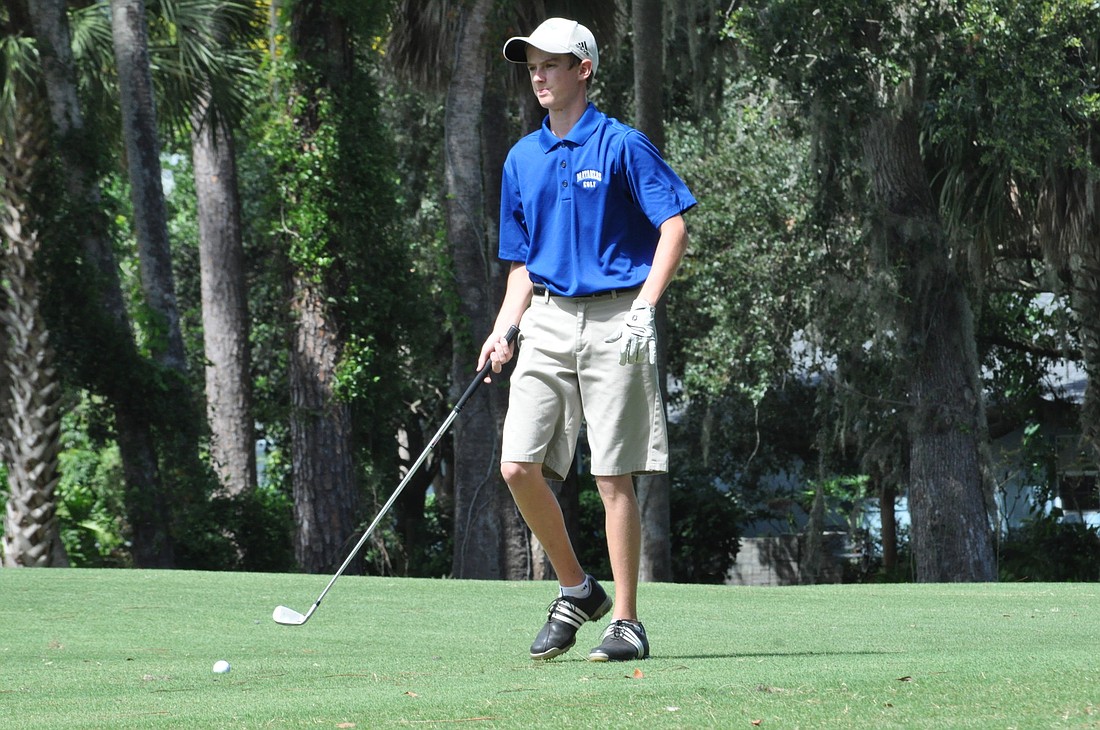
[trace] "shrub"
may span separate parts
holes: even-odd
[[[1047,515],[1039,514],[1026,521],[1002,542],[1000,553],[1000,578],[1007,581],[1100,581],[1100,529],[1082,523],[1064,521],[1062,509],[1054,509]]]

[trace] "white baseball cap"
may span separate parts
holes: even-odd
[[[527,62],[526,53],[527,43],[550,54],[572,54],[583,60],[588,58],[592,63],[592,73],[595,74],[599,60],[598,48],[594,37],[589,29],[575,21],[562,18],[551,18],[541,23],[530,36],[511,37],[504,45],[503,54],[508,61],[522,64]]]

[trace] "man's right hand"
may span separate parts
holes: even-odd
[[[512,359],[514,352],[514,344],[508,342],[504,333],[494,333],[488,337],[482,348],[477,367],[479,372],[486,362],[491,362],[492,373],[500,373],[504,365]],[[491,382],[491,378],[487,377],[484,382]]]

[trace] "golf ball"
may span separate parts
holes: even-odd
[[[213,664],[213,670],[214,673],[222,674],[229,673],[231,668],[229,663],[224,660],[219,660]]]

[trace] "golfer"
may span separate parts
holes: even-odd
[[[588,101],[587,89],[600,61],[593,33],[575,21],[551,17],[529,36],[509,38],[502,50],[507,61],[526,65],[535,96],[548,113],[540,129],[521,139],[509,152],[503,171],[498,257],[511,263],[505,295],[492,334],[482,347],[478,367],[490,360],[495,373],[514,356],[503,336],[511,325],[519,325],[522,334],[503,435],[501,472],[527,525],[547,553],[561,587],[529,652],[534,659],[549,659],[570,650],[580,627],[605,615],[612,608],[612,597],[580,566],[565,527],[562,511],[546,479],[562,480],[571,466],[582,422],[586,422],[594,477],[605,509],[607,539],[615,596],[613,619],[588,658],[596,662],[646,659],[651,648],[636,605],[642,528],[632,475],[665,472],[668,467],[667,433],[656,365],[655,307],[677,269],[688,241],[682,214],[697,202],[644,134],[604,114]]]

